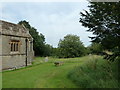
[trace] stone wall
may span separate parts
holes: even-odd
[[[2,69],[14,68],[18,68],[26,65],[26,60],[27,62],[27,64],[31,64],[31,63],[33,60],[34,54],[32,42],[33,41],[31,35],[29,34],[29,30],[28,30],[23,26],[17,24],[9,23],[11,22],[1,21],[0,19],[0,64],[3,64],[1,65],[0,66],[2,66]],[[19,50],[13,51],[11,51],[11,41],[13,40],[20,41],[19,46],[20,46]],[[27,45],[26,42],[26,38],[27,40]],[[26,55],[26,51],[27,49],[27,53]],[[14,43],[16,43],[15,41]]]
[[[25,66],[25,57],[27,56],[23,55],[13,55],[11,56],[2,56],[2,67],[3,71],[5,69],[12,69],[19,68]]]
[[[25,53],[26,48],[25,44],[26,46],[25,42],[25,38],[19,37],[8,36],[2,35],[2,55],[4,56],[8,55],[21,54],[25,54],[26,52]],[[12,40],[19,40],[21,43],[19,52],[12,53],[11,51],[10,42]]]
[[[27,38],[19,37],[15,37],[2,35],[2,56],[1,54],[2,58],[2,69],[3,69],[18,68],[26,65],[26,43],[25,39]],[[11,52],[11,51],[10,47],[11,49],[9,42],[12,40],[19,40],[21,43],[19,50],[20,49],[18,52]],[[28,40],[27,45],[27,64],[30,65],[33,60],[33,49],[31,48],[29,48],[31,44],[30,43]]]

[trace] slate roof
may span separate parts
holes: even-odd
[[[27,37],[31,37],[30,33],[29,35],[29,30],[27,29],[22,25],[16,24],[9,22],[1,20],[0,21],[0,33],[3,35],[11,35],[16,36]]]

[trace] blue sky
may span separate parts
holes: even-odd
[[[47,43],[54,46],[55,47],[57,47],[58,43],[61,38],[62,40],[64,36],[68,34],[74,34],[79,36],[81,41],[82,41],[85,46],[91,45],[90,44],[90,40],[88,37],[88,36],[92,36],[92,33],[88,32],[86,32],[87,28],[84,28],[79,22],[80,14],[78,13],[83,12],[83,9],[88,10],[87,5],[89,4],[86,2],[7,2],[1,4],[0,8],[2,8],[2,16],[0,19],[12,22],[13,23],[17,23],[22,20],[25,20],[29,22],[31,26],[35,27],[38,31],[38,32],[43,34],[45,36],[46,42]]]

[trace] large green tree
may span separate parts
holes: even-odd
[[[44,35],[40,33],[40,35],[38,31],[37,33],[37,29],[36,29],[29,24],[29,22],[28,22],[24,20],[25,21],[21,21],[17,24],[23,25],[28,29],[30,33],[33,38],[33,48],[35,52],[35,55],[43,56],[44,55],[45,43],[45,39]]]
[[[120,56],[120,2],[90,2],[89,6],[87,7],[89,7],[89,11],[84,10],[86,11],[84,13],[82,12],[80,13],[82,17],[80,19],[80,23],[81,21],[82,25],[90,29],[86,30],[92,32],[93,32],[94,36],[95,35],[94,37],[90,37],[92,40],[94,42],[102,44],[102,45],[104,48],[105,49],[111,50],[113,51],[113,55],[110,55],[108,59],[110,60],[114,60],[116,58]]]
[[[68,34],[70,35],[66,35],[63,40],[60,39],[58,46],[59,51],[59,55],[58,53],[59,57],[68,58],[73,57],[77,57],[81,56],[85,54],[85,48],[81,41],[80,42],[80,38],[76,35],[74,35]]]

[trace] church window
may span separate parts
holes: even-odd
[[[15,52],[21,50],[19,49],[20,47],[20,41],[16,40],[11,40],[10,44],[11,52]]]

